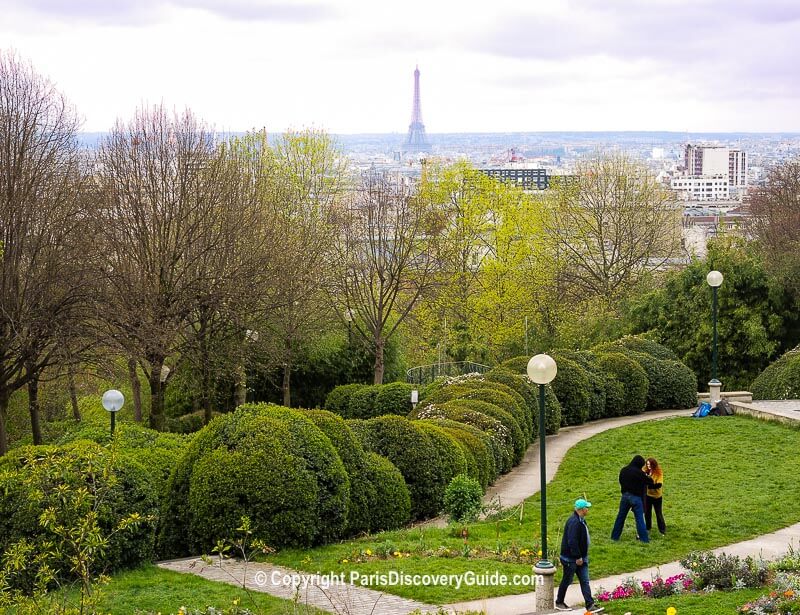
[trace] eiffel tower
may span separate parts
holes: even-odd
[[[419,80],[420,72],[417,65],[414,72],[414,91],[412,115],[407,137],[403,147],[404,153],[410,153],[431,152],[431,145],[427,139],[421,113]]]

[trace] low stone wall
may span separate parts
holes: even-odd
[[[731,402],[739,402],[748,403],[752,402],[752,393],[747,391],[734,391],[726,392],[724,391],[720,393],[721,398],[725,399]],[[708,401],[710,397],[710,393],[706,392],[698,392],[698,404],[703,401]]]

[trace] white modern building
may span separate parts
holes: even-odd
[[[719,173],[714,175],[679,175],[672,178],[670,182],[670,187],[677,192],[682,199],[686,201],[710,201],[727,200],[730,196],[729,184],[727,173],[723,174]]]

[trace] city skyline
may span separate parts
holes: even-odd
[[[180,110],[187,106],[218,130],[240,131],[263,127],[272,132],[313,126],[336,134],[406,132],[412,100],[414,67],[419,65],[425,123],[428,133],[559,131],[790,132],[800,132],[800,119],[796,113],[800,97],[792,66],[800,38],[800,6],[788,0],[751,1],[617,0],[564,0],[526,6],[512,0],[496,0],[488,13],[486,4],[421,1],[370,3],[360,0],[277,2],[241,0],[124,0],[120,2],[43,0],[3,0],[0,50],[12,50],[55,83],[85,119],[83,131],[107,131],[117,118],[128,120],[138,105],[162,103]]]

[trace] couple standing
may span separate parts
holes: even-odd
[[[628,512],[633,509],[637,530],[637,539],[645,543],[649,542],[649,531],[652,521],[651,512],[655,509],[658,527],[661,534],[665,534],[666,528],[662,510],[662,497],[663,473],[656,460],[652,457],[646,461],[641,455],[635,455],[630,464],[622,468],[619,475],[619,481],[622,494],[620,499],[619,510],[610,538],[616,542],[620,539]],[[648,518],[645,522],[645,512]]]

